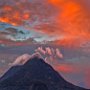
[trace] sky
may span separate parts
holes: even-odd
[[[63,70],[67,73],[71,74],[74,73],[73,75],[68,75],[69,79],[73,80],[73,81],[77,80],[76,84],[80,79],[84,77],[83,70],[85,71],[85,81],[87,84],[88,85],[84,87],[89,87],[90,89],[90,79],[89,81],[90,72],[87,71],[90,70],[90,65],[89,61],[90,57],[89,52],[90,54],[90,0],[0,0],[0,44],[7,45],[5,44],[12,45],[25,45],[33,43],[35,41],[39,42],[44,41],[54,41],[54,44],[61,45],[65,46],[65,50],[61,51],[63,52],[65,56],[64,55],[65,60],[72,62],[71,64],[66,63],[64,64],[60,63],[60,67],[57,66],[56,68],[60,69],[63,73]],[[16,50],[15,52],[17,53],[27,52],[29,48],[28,49],[28,47],[24,48],[15,48],[10,47],[10,49],[5,49],[8,47],[4,47],[4,48],[0,46],[0,57],[5,56],[5,52],[8,58],[10,53],[10,56],[14,51],[12,50]],[[66,50],[67,47],[70,47],[69,50]],[[33,45],[31,48],[35,48]],[[29,49],[31,50],[30,52],[35,50]],[[11,50],[9,53],[7,52],[10,50]],[[79,84],[82,86],[83,86],[83,84]],[[84,82],[83,80],[82,83]],[[79,74],[80,72],[80,76]]]
[[[32,38],[36,40],[36,41],[40,41],[47,40],[45,41],[52,40],[59,40],[55,43],[65,45],[69,45],[74,44],[74,46],[78,46],[82,44],[90,41],[90,36],[89,32],[90,26],[90,9],[89,4],[90,6],[90,1],[88,0],[41,0],[4,0],[0,0],[0,40],[3,44],[5,40],[6,41],[8,42],[11,41],[24,41],[30,39],[28,38]],[[78,44],[78,45],[76,44],[77,42]],[[10,30],[8,29],[11,28]],[[22,33],[23,32],[25,33]]]

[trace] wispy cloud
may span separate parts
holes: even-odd
[[[61,44],[65,44],[66,47],[69,44],[73,46],[73,44],[74,46],[77,42],[79,46],[82,42],[89,41],[90,41],[89,28],[90,30],[90,16],[88,4],[90,3],[88,0],[87,1],[85,0],[81,1],[83,0],[78,1],[78,0],[59,0],[41,0],[43,1],[37,0],[22,0],[24,1],[18,0],[12,0],[6,1],[8,0],[3,0],[0,4],[0,22],[8,23],[15,26],[21,26],[29,29],[30,30],[36,30],[37,32],[44,33],[42,34],[55,37],[57,36],[60,41],[62,38],[63,43],[59,42],[57,43]],[[14,29],[13,33],[15,31]]]

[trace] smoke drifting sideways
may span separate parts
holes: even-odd
[[[39,58],[43,58],[44,61],[49,64],[56,70],[59,72],[60,72],[71,73],[69,72],[73,73],[77,71],[78,70],[74,71],[76,70],[73,71],[72,65],[68,64],[65,64],[64,61],[63,57],[64,59],[64,57],[60,50],[58,48],[54,49],[49,47],[46,47],[45,50],[41,47],[38,47],[35,51],[35,53],[31,55],[29,54],[24,54],[20,56],[17,57],[15,61],[11,64],[11,66],[22,65],[26,63],[26,62],[32,58],[36,57],[37,56]]]

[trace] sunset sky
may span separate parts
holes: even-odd
[[[22,41],[32,38],[38,41],[49,40],[55,40],[55,39],[59,40],[58,43],[59,44],[63,43],[61,44],[67,45],[72,44],[72,43],[76,45],[77,42],[79,42],[78,45],[80,45],[82,44],[90,41],[90,30],[89,32],[90,26],[90,9],[89,4],[90,6],[90,0],[41,0],[4,0],[0,0],[0,42],[4,44],[3,40],[7,41],[16,41],[20,40]],[[24,32],[23,34],[21,33]],[[10,28],[12,29],[9,29]]]
[[[0,59],[1,58],[5,57],[6,61],[5,61],[7,64],[7,61],[10,62],[7,58],[10,58],[12,54],[12,56],[12,60],[16,59],[13,57],[15,55],[17,56],[23,53],[27,53],[27,52],[31,53],[32,52],[33,53],[34,51],[38,46],[39,45],[35,46],[33,44],[29,46],[28,44],[32,43],[34,41],[40,42],[45,41],[54,41],[55,47],[56,49],[57,45],[59,49],[60,48],[64,56],[64,59],[67,60],[63,63],[59,63],[58,67],[56,64],[56,68],[60,69],[61,71],[59,72],[64,72],[64,75],[66,75],[68,79],[67,80],[71,81],[77,85],[88,87],[90,88],[90,41],[90,0],[0,0]],[[1,70],[3,71],[2,63],[0,63]],[[9,45],[15,45],[19,47],[12,47]],[[4,46],[7,45],[11,47],[1,47]],[[62,45],[66,47],[63,48],[61,48]],[[84,81],[87,84],[83,85]],[[0,62],[4,62],[1,59],[0,60]],[[24,46],[23,48],[23,45],[26,45],[26,47]],[[47,43],[47,45],[45,47],[49,45]],[[71,48],[67,48],[67,47],[69,47]],[[84,70],[85,72],[85,73],[83,72]],[[81,82],[78,81],[80,81],[81,79]],[[6,58],[5,56],[6,54]]]

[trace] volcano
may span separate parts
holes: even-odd
[[[44,61],[43,59],[36,57],[31,58],[33,59],[28,60],[25,64],[21,65],[12,66],[0,79],[0,90],[88,90],[90,89],[85,89],[81,87],[77,86],[74,85],[65,80],[60,74],[57,74],[59,73],[55,71],[50,65],[45,62]]]

